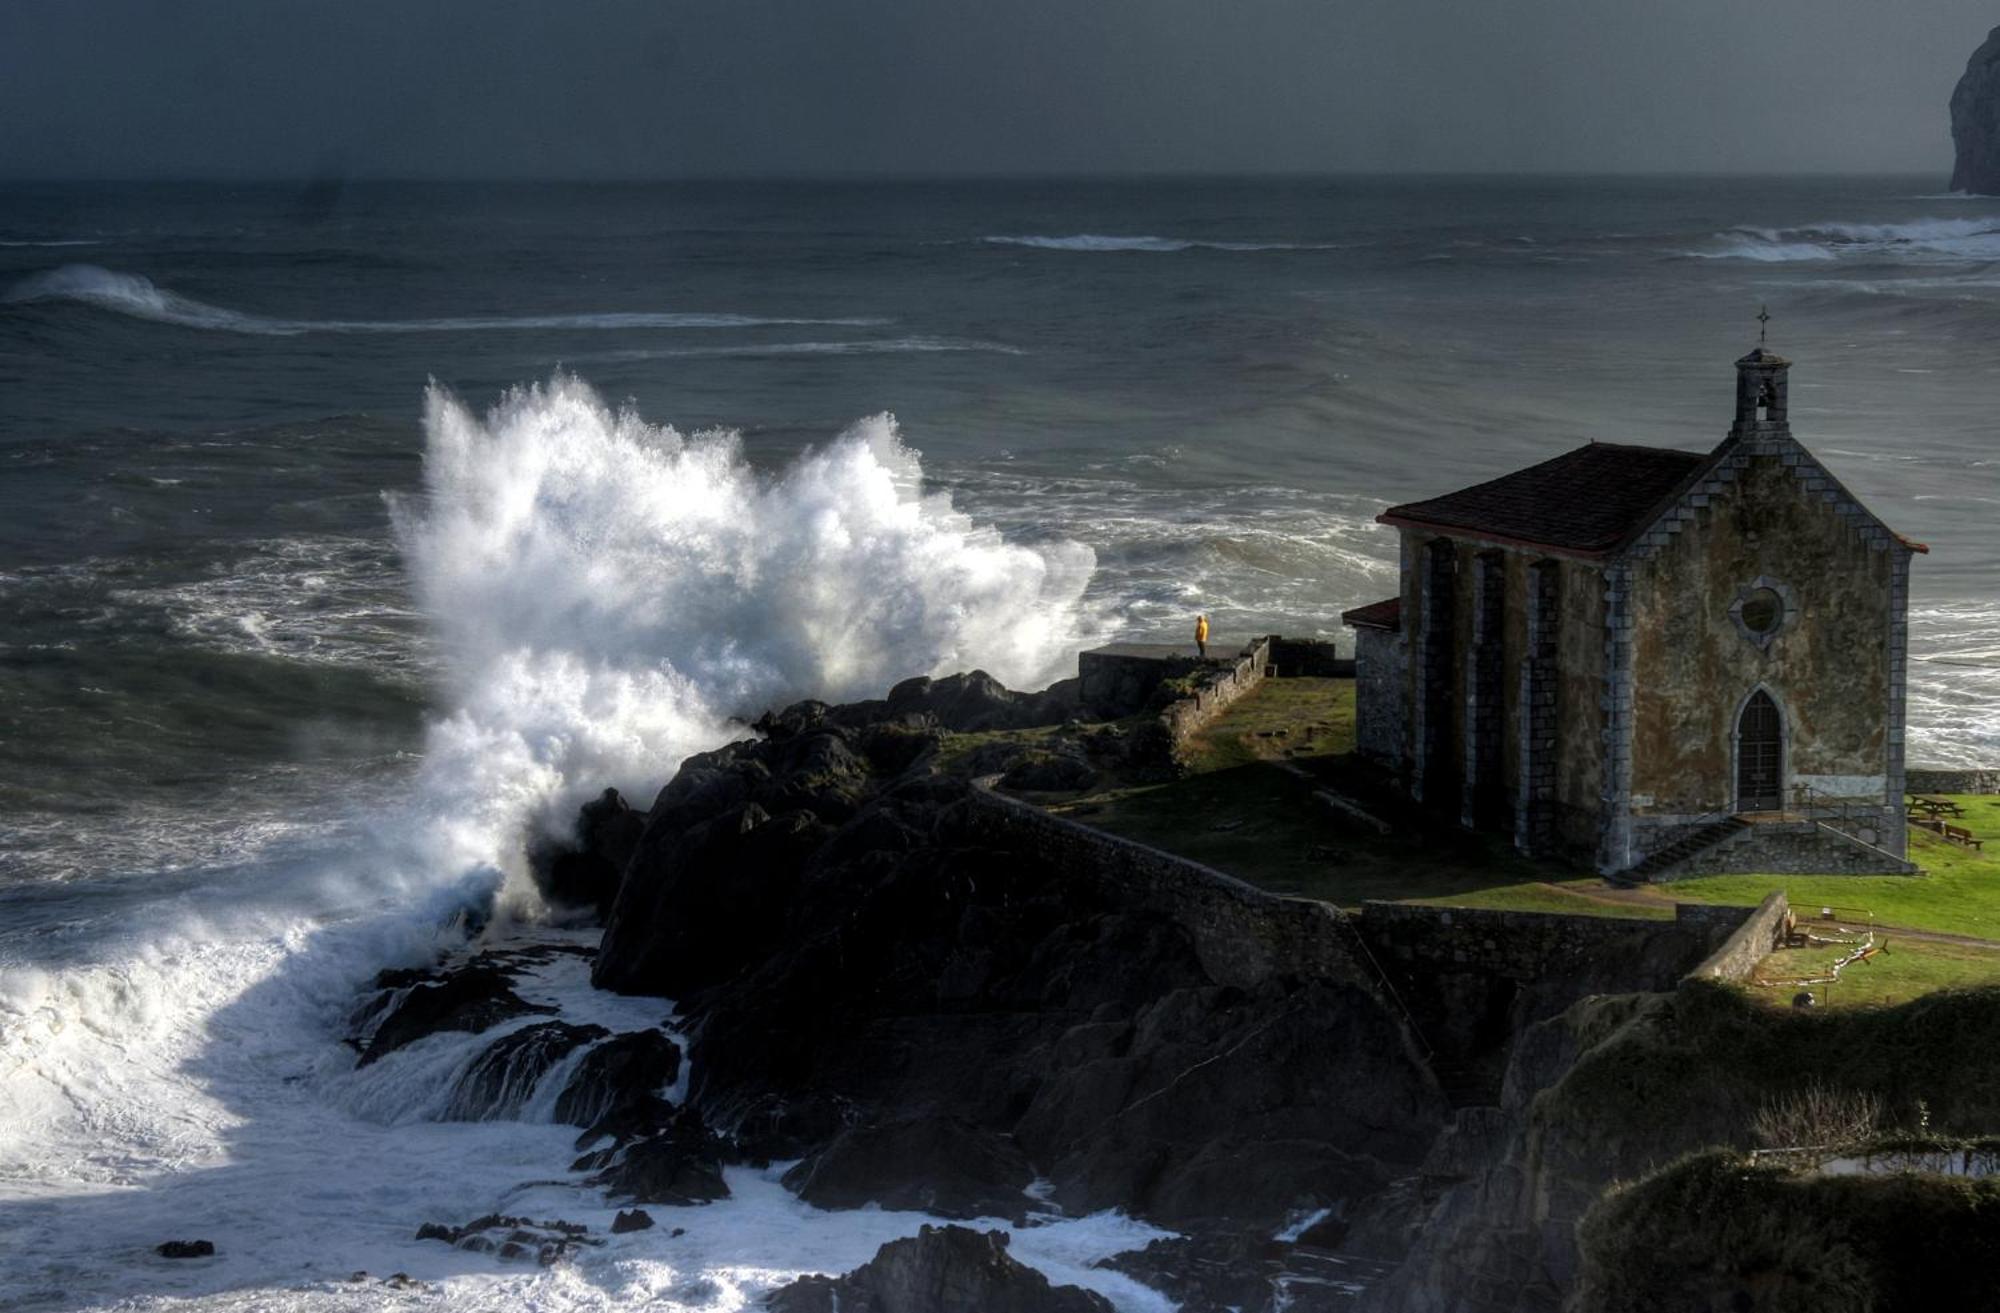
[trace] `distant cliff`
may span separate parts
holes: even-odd
[[[2000,27],[1996,27],[1971,57],[1950,101],[1951,127],[1956,152],[1951,190],[1985,194],[2000,194]]]

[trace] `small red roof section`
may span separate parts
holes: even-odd
[[[1397,596],[1343,612],[1341,618],[1349,626],[1375,628],[1394,632],[1400,630],[1401,606],[1401,597]]]
[[[1611,553],[1645,530],[1711,462],[1712,455],[1672,449],[1594,442],[1525,469],[1439,497],[1392,507],[1377,518],[1383,523],[1434,528],[1512,544],[1590,556]]]

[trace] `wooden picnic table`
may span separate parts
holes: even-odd
[[[1940,799],[1917,795],[1910,795],[1907,803],[1914,811],[1919,810],[1926,815],[1933,818],[1948,814],[1954,817],[1961,817],[1965,814],[1962,806],[1948,799]]]

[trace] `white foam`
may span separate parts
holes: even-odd
[[[644,801],[683,756],[741,732],[737,718],[796,697],[873,695],[904,675],[982,666],[1018,686],[1058,674],[1094,626],[1083,600],[1094,557],[1073,544],[1014,545],[925,488],[921,466],[887,415],[865,421],[772,475],[752,471],[732,433],[680,434],[606,407],[584,383],[560,376],[545,387],[513,391],[483,418],[434,388],[427,408],[426,496],[395,514],[419,603],[437,630],[447,714],[431,726],[418,775],[391,806],[254,868],[191,873],[154,904],[121,901],[115,924],[44,959],[39,936],[0,933],[0,1253],[0,1304],[145,1307],[186,1296],[215,1307],[380,1307],[398,1296],[336,1282],[351,1270],[405,1271],[440,1286],[422,1299],[448,1307],[614,1308],[651,1298],[660,1307],[726,1311],[803,1270],[846,1271],[924,1219],[913,1215],[813,1213],[766,1176],[735,1174],[736,1200],[675,1219],[693,1238],[671,1239],[668,1225],[591,1252],[573,1268],[525,1273],[412,1236],[422,1220],[460,1222],[493,1209],[570,1217],[604,1232],[612,1210],[567,1172],[575,1129],[534,1122],[435,1123],[455,1076],[499,1033],[431,1036],[361,1070],[339,1039],[359,983],[380,966],[427,960],[514,876],[504,907],[533,910],[520,874],[522,841],[537,820],[560,824],[582,794],[613,782]],[[565,1019],[623,1030],[660,1023],[671,1005],[588,990],[581,959],[562,956],[527,974],[523,996],[560,1005]],[[1147,1232],[1100,1218],[1022,1244],[1057,1269]],[[150,1249],[173,1237],[214,1240],[216,1259],[174,1264]],[[231,642],[277,643],[280,626],[214,625]],[[551,1075],[524,1105],[524,1117],[547,1117]],[[1125,1295],[1124,1308],[1163,1309],[1156,1297]],[[1092,1272],[1100,1288],[1131,1283]]]
[[[1077,234],[1064,236],[1028,235],[991,235],[980,239],[987,244],[1072,252],[1142,252],[1169,253],[1197,249],[1237,252],[1288,251],[1341,249],[1341,244],[1210,240],[1174,238],[1148,235],[1125,235]]]
[[[1927,218],[1898,223],[1878,224],[1831,221],[1779,229],[1745,227],[1718,234],[1715,247],[1685,253],[1698,258],[1747,260],[1772,263],[1818,262],[1848,260],[1986,261],[2000,257],[2000,217]]]
[[[623,312],[426,318],[406,320],[313,320],[263,316],[212,305],[161,288],[143,276],[84,264],[73,264],[25,278],[0,296],[0,305],[70,300],[138,318],[196,328],[268,336],[289,336],[310,333],[426,333],[553,330],[734,329],[766,326],[832,325],[854,327],[880,326],[891,321],[873,317],[815,318],[691,312]]]

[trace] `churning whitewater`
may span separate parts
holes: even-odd
[[[983,667],[1017,685],[1043,682],[1099,626],[1083,600],[1094,558],[1075,544],[1014,545],[925,488],[921,464],[887,415],[866,420],[772,473],[754,470],[731,432],[678,433],[607,405],[580,379],[564,375],[510,392],[483,417],[435,385],[427,398],[424,491],[393,508],[414,588],[443,652],[446,713],[431,723],[413,784],[392,804],[236,869],[214,869],[73,960],[0,977],[0,1307],[151,1307],[191,1297],[207,1308],[377,1307],[409,1299],[451,1307],[736,1309],[803,1271],[845,1271],[924,1220],[915,1214],[817,1214],[777,1185],[783,1168],[730,1170],[731,1199],[703,1209],[660,1210],[662,1226],[591,1249],[572,1268],[528,1271],[413,1238],[420,1223],[500,1211],[564,1217],[604,1235],[613,1210],[568,1172],[574,1128],[552,1123],[549,1103],[580,1055],[482,1102],[465,1093],[472,1061],[509,1028],[430,1036],[359,1069],[342,1039],[362,983],[379,969],[494,943],[546,951],[522,992],[572,1022],[625,1031],[669,1023],[670,1002],[599,994],[586,981],[590,934],[539,926],[521,854],[532,834],[608,783],[647,798],[682,758],[740,735],[745,717],[801,696],[859,697],[909,674]],[[1014,1252],[1062,1280],[1093,1286],[1129,1309],[1165,1308],[1156,1295],[1087,1263],[1157,1234],[1108,1215],[1022,1231]],[[177,1264],[152,1254],[162,1240],[199,1236],[217,1244],[215,1258]],[[377,1280],[399,1271],[433,1289],[404,1295]]]

